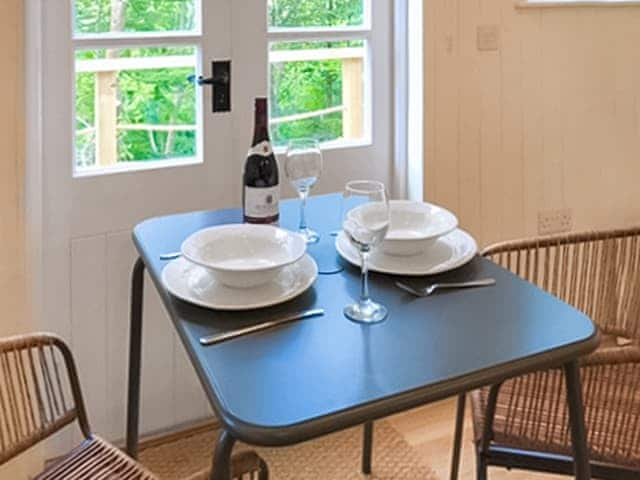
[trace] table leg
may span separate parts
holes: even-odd
[[[138,452],[138,447],[140,396],[141,359],[144,280],[145,266],[143,260],[138,257],[133,269],[131,287],[130,335],[129,365],[126,440],[126,453],[136,460]]]
[[[454,444],[451,467],[450,480],[457,480],[458,478],[460,460],[464,425],[466,393],[462,393],[458,397],[456,419],[454,439]]]
[[[215,450],[210,480],[231,480],[231,456],[235,440],[226,430],[221,430]]]
[[[577,362],[573,361],[564,366],[567,391],[567,397],[569,410],[572,442],[575,466],[575,478],[578,480],[591,480],[591,469],[589,460],[584,416],[584,412],[581,381]]]
[[[373,422],[368,422],[364,424],[363,439],[362,464],[362,473],[366,475],[371,474],[372,468],[371,466],[372,462],[373,434]]]

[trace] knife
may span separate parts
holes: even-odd
[[[202,337],[200,339],[200,344],[204,346],[209,346],[218,344],[229,340],[270,329],[282,325],[296,321],[324,315],[324,309],[314,309],[301,312],[299,312],[277,319],[265,322],[252,326],[235,330],[225,333]]]

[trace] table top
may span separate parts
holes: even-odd
[[[426,298],[414,298],[393,286],[398,277],[371,273],[371,296],[388,307],[391,316],[384,323],[369,326],[353,323],[344,317],[341,309],[359,295],[360,271],[346,264],[343,273],[319,276],[314,286],[299,298],[282,305],[249,312],[219,312],[196,307],[171,296],[162,285],[161,272],[167,262],[159,260],[162,253],[176,251],[187,236],[203,227],[241,221],[241,211],[235,209],[184,214],[146,220],[134,229],[134,241],[190,357],[214,409],[225,428],[238,439],[256,445],[275,446],[296,443],[405,410],[527,372],[568,362],[595,349],[599,340],[595,325],[582,313],[480,256],[456,271],[412,282],[453,281],[492,277],[498,281],[495,287],[445,292]],[[202,347],[198,338],[261,322],[280,314],[309,308],[324,308],[327,314],[214,346]],[[308,206],[308,223],[320,232],[331,249],[329,232],[338,228],[339,195],[310,198]],[[298,218],[298,202],[284,201],[281,210],[281,225],[293,229]]]

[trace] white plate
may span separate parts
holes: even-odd
[[[183,258],[176,259],[165,266],[162,275],[163,282],[166,287],[174,296],[191,303],[207,308],[222,310],[248,310],[266,307],[286,302],[305,292],[316,280],[318,273],[318,269],[314,260],[306,254],[301,260],[283,269],[273,281],[257,287],[240,289],[228,287],[218,281],[210,271]]]
[[[370,270],[382,273],[415,276],[431,275],[441,273],[459,268],[473,259],[478,249],[476,241],[465,231],[458,229],[451,233],[438,239],[433,246],[421,254],[409,257],[387,255],[380,250],[373,251],[369,261]],[[350,242],[342,231],[336,240],[336,247],[338,252],[345,260],[354,265],[360,266],[360,259],[358,251]]]

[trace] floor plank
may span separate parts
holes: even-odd
[[[450,399],[397,415],[388,419],[389,423],[402,434],[406,441],[420,453],[426,461],[437,473],[441,480],[448,480],[449,476],[451,447],[452,447],[456,403],[454,399]],[[467,409],[467,416],[463,444],[462,460],[459,480],[475,480],[475,462],[472,441],[473,435],[469,409]],[[524,471],[510,471],[500,468],[490,468],[489,473],[490,480],[565,480],[569,477],[543,474],[536,474]]]

